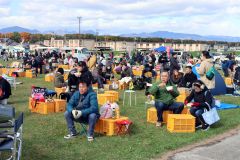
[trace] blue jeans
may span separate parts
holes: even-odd
[[[95,125],[98,119],[99,119],[99,115],[95,114],[97,113],[92,113],[90,114],[86,117],[80,117],[80,118],[76,120],[77,119],[74,119],[73,115],[67,111],[64,114],[67,124],[67,125],[69,132],[73,134],[77,134],[77,132],[75,128],[74,121],[80,123],[88,124],[89,126],[88,133],[87,131],[87,136],[93,136],[94,132]]]
[[[201,123],[206,124],[202,116],[203,112],[204,114],[204,109],[201,107],[191,107],[190,110],[191,115],[195,117],[196,117],[196,125],[200,125]]]
[[[167,105],[159,101],[155,101],[155,106],[157,110],[157,114],[158,120],[156,121],[161,122],[163,122],[163,111],[168,110],[173,111],[173,114],[181,114],[182,111],[184,107],[184,104],[179,102],[174,102],[173,104],[169,105]]]

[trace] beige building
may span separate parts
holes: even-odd
[[[192,51],[199,51],[208,50],[210,46],[206,44],[177,44],[167,43],[147,42],[137,42],[117,41],[99,41],[96,43],[94,39],[82,39],[81,42],[82,45],[80,46],[83,46],[91,50],[95,48],[96,47],[109,47],[115,51],[129,51],[129,52],[135,49],[152,49],[157,48],[161,46],[169,46],[175,50]],[[59,48],[68,47],[79,47],[80,41],[77,39],[72,39],[64,41],[65,40],[56,40],[52,38],[51,40],[44,40],[44,45],[50,47],[55,47]]]

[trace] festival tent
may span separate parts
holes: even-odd
[[[218,71],[216,69],[215,74],[215,88],[213,89],[211,89],[211,93],[214,95],[222,95],[226,94],[227,88],[226,90],[226,85],[224,80]],[[200,79],[200,75],[197,72],[196,67],[198,67],[201,65],[199,64],[195,65],[192,69],[193,73],[196,74],[198,79]]]
[[[162,46],[158,47],[160,48],[155,48],[154,51],[159,52],[168,52],[168,48],[171,50],[169,50],[172,54],[173,50],[173,49],[168,47]]]

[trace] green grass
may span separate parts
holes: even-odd
[[[132,130],[131,135],[110,137],[97,135],[96,140],[92,143],[87,142],[86,138],[82,136],[72,140],[64,140],[63,137],[67,132],[66,124],[63,113],[59,113],[48,115],[42,115],[31,113],[28,109],[28,98],[30,94],[30,89],[31,85],[46,87],[53,90],[53,84],[48,82],[44,82],[43,75],[35,79],[19,78],[18,81],[22,81],[23,84],[17,86],[17,90],[13,90],[13,94],[9,100],[10,104],[16,107],[17,112],[24,112],[24,132],[23,151],[22,160],[31,160],[42,159],[40,160],[66,159],[70,160],[77,159],[148,159],[158,157],[170,150],[176,149],[192,143],[200,141],[207,138],[213,137],[239,125],[240,121],[239,115],[240,113],[240,109],[220,111],[221,121],[215,125],[207,132],[198,131],[190,134],[173,134],[168,132],[165,125],[163,128],[156,128],[154,124],[150,124],[146,122],[146,111],[144,107],[144,103],[146,99],[143,91],[137,91],[137,106],[122,106],[122,99],[120,102],[121,115],[129,117],[134,123]],[[238,98],[220,96],[219,99],[229,103],[233,103],[240,104],[240,99]],[[77,128],[80,129],[80,125],[76,124]]]

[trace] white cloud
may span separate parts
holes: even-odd
[[[10,2],[7,0],[0,0],[0,17],[2,26],[11,26],[15,25],[42,30],[65,29],[78,31],[78,25],[77,16],[82,16],[82,30],[98,29],[103,33],[111,33],[118,34],[125,33],[150,32],[162,30],[189,33],[209,35],[211,34],[218,35],[216,34],[223,35],[240,36],[240,32],[238,28],[240,24],[238,20],[240,17],[240,0],[201,0],[197,1],[183,0],[173,0],[169,1],[163,0],[104,0],[58,0],[54,1],[46,0],[14,0]]]

